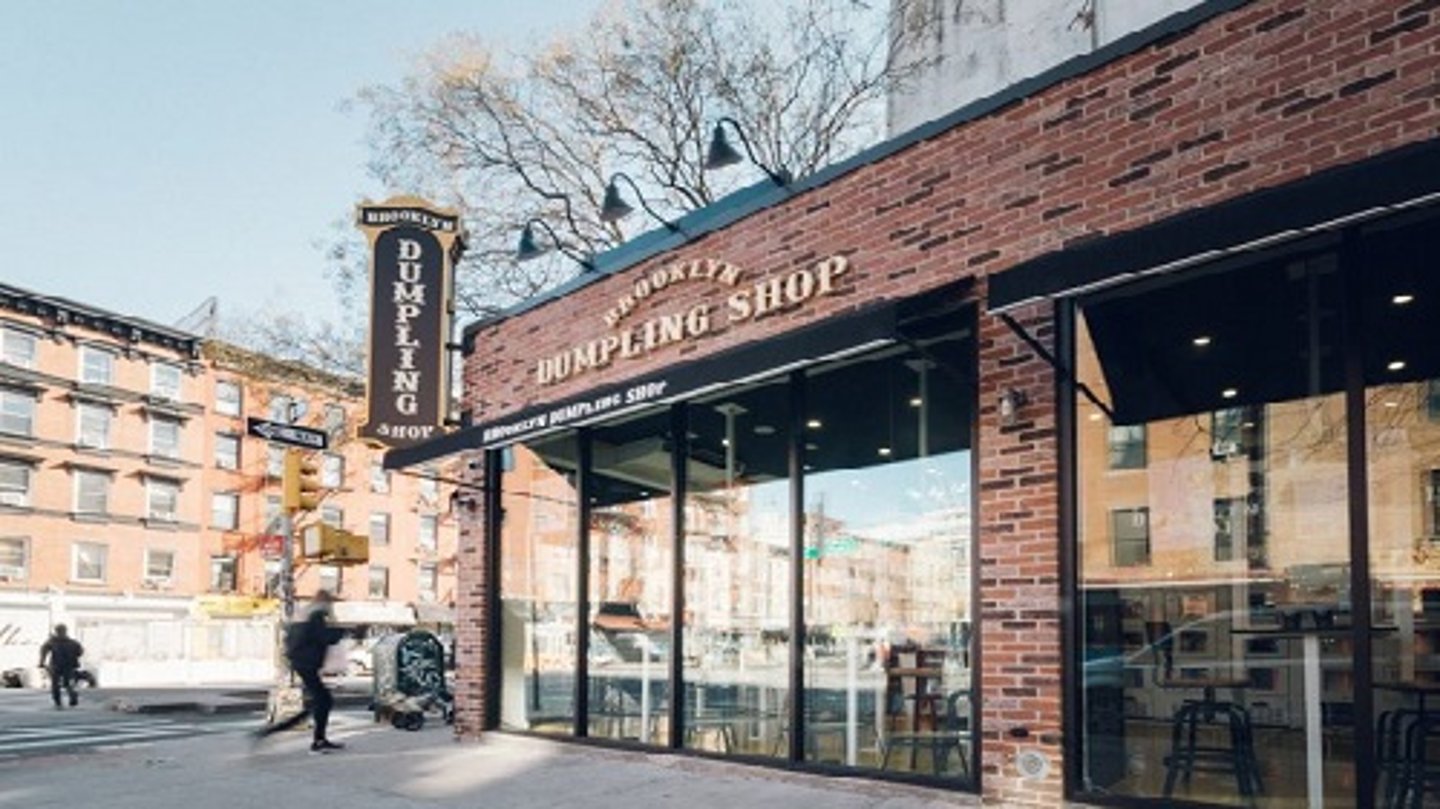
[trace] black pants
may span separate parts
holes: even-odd
[[[318,671],[296,671],[297,675],[301,678],[305,694],[305,706],[302,711],[284,721],[263,729],[263,735],[287,730],[297,725],[308,717],[313,715],[313,740],[317,742],[326,739],[329,716],[333,705],[333,697],[323,682]]]
[[[76,670],[57,670],[51,667],[50,674],[51,696],[56,707],[62,706],[61,693],[62,686],[67,693],[70,706],[76,706],[78,699],[76,689]]]

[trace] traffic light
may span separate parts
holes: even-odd
[[[319,503],[321,488],[319,477],[319,467],[314,461],[304,457],[298,450],[290,449],[285,453],[283,476],[283,508],[290,512],[315,510]]]

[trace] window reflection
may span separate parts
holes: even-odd
[[[558,734],[572,734],[575,716],[574,695],[577,654],[576,629],[578,504],[576,471],[578,444],[572,433],[515,447],[515,467],[502,476],[501,588],[501,725],[508,728]]]

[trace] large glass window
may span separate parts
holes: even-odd
[[[115,354],[109,351],[92,346],[82,346],[80,350],[80,381],[92,384],[109,385],[113,384],[115,358]]]
[[[28,461],[0,458],[0,506],[25,507],[30,506],[30,488],[32,469],[32,463]]]
[[[574,730],[577,656],[578,538],[578,441],[572,433],[536,440],[514,449],[515,467],[502,477],[502,506],[500,587],[501,595],[501,723],[503,727],[569,735]]]
[[[224,415],[237,416],[241,414],[242,396],[242,389],[239,382],[228,380],[218,380],[215,386],[215,409],[217,413]]]
[[[686,602],[683,629],[685,747],[716,752],[785,757],[789,748],[780,742],[791,696],[789,691],[792,558],[789,459],[790,385],[786,378],[700,400],[687,407],[690,438],[687,476],[684,575]]]
[[[37,340],[34,334],[11,327],[0,327],[0,361],[26,368],[34,368],[37,354]]]
[[[658,745],[666,744],[671,611],[672,519],[671,427],[668,409],[593,430],[592,437],[589,610],[589,734],[598,737],[631,739]]]
[[[82,469],[76,469],[74,473],[75,487],[75,513],[102,517],[108,513],[108,498],[111,475],[107,472]]]
[[[103,584],[107,579],[108,546],[100,543],[86,542],[75,542],[72,548],[71,580],[79,583]]]
[[[183,377],[183,370],[178,366],[166,363],[158,363],[152,366],[151,393],[157,397],[173,401],[181,400]]]
[[[968,332],[949,319],[938,328],[924,329],[916,341],[924,349],[898,348],[810,372],[805,396],[803,573],[806,635],[803,755],[807,760],[967,779],[972,772],[974,684],[970,663],[974,615],[971,602],[971,436],[973,345]]]
[[[4,388],[0,388],[0,432],[21,436],[33,436],[36,403],[36,395],[27,391]]]
[[[28,537],[7,536],[0,538],[0,581],[9,582],[15,582],[24,581],[28,576]]]
[[[174,522],[178,520],[178,509],[180,485],[177,481],[158,478],[149,478],[146,483],[147,499],[147,518],[154,521],[165,522]]]
[[[150,421],[151,433],[151,451],[154,455],[175,460],[180,457],[181,435],[181,424],[179,420],[153,416]]]
[[[240,465],[241,438],[238,434],[218,433],[215,436],[215,455],[214,460],[216,468],[226,470],[238,470]]]
[[[1083,633],[1081,788],[1110,795],[1266,807],[1354,805],[1354,669],[1350,611],[1346,415],[1341,357],[1342,278],[1334,254],[1318,253],[1221,270],[1207,270],[1131,284],[1081,300],[1076,320],[1077,376],[1104,408],[1077,394],[1079,591]],[[1117,432],[1146,438],[1136,473],[1112,474]]]
[[[110,406],[82,402],[77,405],[77,444],[82,447],[97,449],[109,449],[113,412]]]

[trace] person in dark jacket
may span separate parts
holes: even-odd
[[[319,754],[343,749],[344,745],[330,741],[327,737],[328,721],[333,702],[331,693],[322,680],[321,673],[328,647],[341,639],[341,631],[330,627],[328,623],[333,597],[328,591],[321,590],[316,593],[308,615],[304,621],[288,628],[285,644],[286,655],[292,670],[301,679],[305,694],[305,708],[297,714],[281,722],[261,728],[256,734],[257,740],[294,727],[309,717],[313,717],[313,739],[310,750]]]
[[[67,627],[63,624],[56,624],[50,638],[41,646],[39,666],[49,672],[52,698],[56,709],[62,708],[61,688],[67,692],[70,707],[75,707],[78,701],[76,682],[80,660],[84,652],[82,645],[68,636]]]

